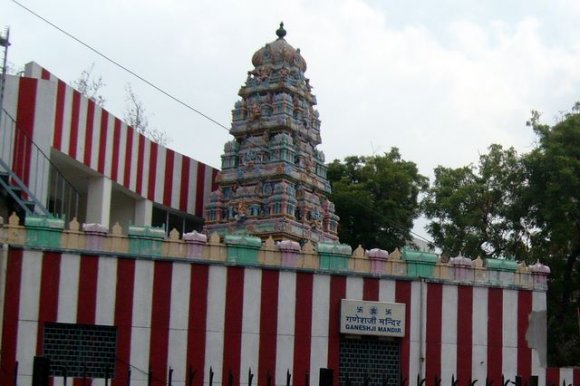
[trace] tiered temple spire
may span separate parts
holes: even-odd
[[[304,75],[306,64],[299,49],[295,49],[284,39],[286,33],[282,22],[276,33],[277,39],[258,50],[252,57],[254,69],[248,72],[246,83],[239,91],[240,100],[235,103],[230,132],[235,138],[225,144],[222,159],[222,170],[218,177],[218,188],[211,195],[211,200],[204,210],[207,233],[232,234],[248,234],[265,238],[271,236],[275,239],[288,239],[297,241],[330,242],[338,241],[337,235],[338,217],[335,213],[334,204],[328,200],[330,185],[327,179],[324,153],[316,148],[321,142],[319,114],[314,108],[316,100],[308,80]]]

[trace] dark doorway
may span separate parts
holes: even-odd
[[[342,336],[340,345],[339,382],[340,386],[382,386],[386,384],[391,385],[399,385],[400,367],[400,339],[388,340],[380,339],[376,337],[358,337],[354,338]]]

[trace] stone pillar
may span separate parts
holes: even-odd
[[[87,223],[94,223],[103,225],[108,228],[110,225],[111,193],[112,189],[112,180],[105,177],[95,177],[90,179],[89,183],[87,201]]]
[[[134,225],[141,226],[151,226],[152,218],[153,202],[146,199],[136,200],[135,208],[135,212]]]

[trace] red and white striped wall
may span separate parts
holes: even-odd
[[[541,292],[346,275],[334,275],[312,272],[265,269],[185,261],[139,259],[11,249],[5,260],[3,321],[0,384],[5,384],[18,360],[18,385],[30,384],[33,356],[42,354],[42,327],[44,322],[62,322],[118,326],[118,364],[112,386],[125,385],[128,362],[132,367],[132,386],[146,386],[146,372],[151,364],[155,380],[167,379],[168,366],[173,369],[173,385],[184,385],[187,367],[197,370],[194,386],[208,385],[210,365],[214,373],[214,384],[219,386],[232,370],[235,385],[246,385],[248,368],[257,375],[253,384],[265,385],[269,373],[277,385],[284,385],[289,368],[294,386],[304,386],[305,374],[310,373],[310,385],[318,385],[319,367],[339,368],[339,305],[342,298],[406,303],[406,335],[401,341],[401,371],[410,384],[416,384],[417,373],[427,378],[427,385],[431,385],[435,376],[440,376],[443,384],[449,384],[453,375],[466,385],[470,378],[484,384],[487,375],[497,386],[503,374],[507,377],[538,375],[541,385],[555,376],[540,365],[536,350],[528,347],[526,332],[531,311],[546,311],[545,293]],[[94,380],[91,385],[104,385],[104,380]],[[62,385],[63,379],[54,379],[54,386]],[[580,372],[572,373],[577,383]]]
[[[99,106],[34,62],[26,66],[25,77],[10,77],[5,97],[5,107],[17,121],[19,128],[27,133],[46,154],[53,148],[143,197],[162,205],[202,217],[204,204],[209,201],[209,194],[216,188],[215,181],[218,170],[151,141]],[[14,160],[13,165],[22,165],[17,172],[25,177],[26,183],[31,179],[27,175],[38,172],[34,169],[34,159]]]

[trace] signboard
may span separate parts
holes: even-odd
[[[345,334],[368,335],[382,336],[401,337],[405,336],[405,313],[406,305],[401,303],[391,303],[364,301],[341,299],[340,332]]]

